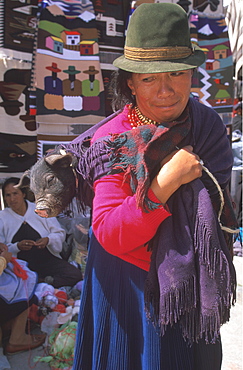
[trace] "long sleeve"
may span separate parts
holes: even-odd
[[[16,257],[19,250],[17,246],[17,243],[11,243],[11,241],[15,231],[14,226],[20,227],[21,224],[18,225],[15,221],[13,224],[13,219],[11,222],[11,218],[9,218],[8,210],[7,212],[6,209],[2,211],[0,211],[0,240],[5,244],[8,246],[8,251],[11,252],[14,257]],[[16,231],[17,233],[17,228]]]
[[[160,223],[171,214],[161,205],[156,209],[147,213],[138,208],[136,204],[136,198],[132,193],[128,182],[123,182],[123,174],[107,175],[101,179],[96,181],[94,186],[95,194],[93,212],[93,230],[97,238],[103,247],[110,253],[121,257],[129,253],[131,257],[136,255],[138,248],[141,258],[145,258],[148,249],[144,246],[155,234]],[[149,198],[158,203],[160,203],[151,190],[148,193]]]

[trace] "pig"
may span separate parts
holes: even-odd
[[[77,176],[75,169],[77,162],[77,158],[72,154],[62,149],[55,149],[52,153],[40,159],[28,170],[23,174],[17,187],[22,188],[29,188],[34,193],[36,205],[36,209],[35,212],[42,217],[55,217],[65,209],[76,195],[77,181]]]
[[[68,144],[59,145],[51,153],[40,159],[28,170],[22,176],[19,183],[16,187],[21,188],[27,188],[31,190],[34,195],[36,206],[36,213],[43,217],[56,217],[70,205],[74,197],[77,201],[78,211],[82,211],[85,216],[87,207],[92,209],[92,203],[94,194],[92,186],[89,183],[77,169],[81,157],[90,147],[92,138],[96,130],[119,113],[120,111],[105,118],[81,134]]]

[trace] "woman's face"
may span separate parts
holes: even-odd
[[[141,112],[149,118],[158,122],[169,122],[174,120],[180,116],[187,104],[189,98],[191,87],[192,70],[186,70],[184,71],[172,72],[143,74],[133,73],[131,79],[128,80],[128,85],[132,93],[136,98],[136,102]]]
[[[17,213],[19,213],[17,211],[23,207],[25,195],[23,194],[21,190],[15,188],[14,186],[15,185],[10,183],[5,187],[4,194],[4,199],[8,206],[9,207],[14,211]]]

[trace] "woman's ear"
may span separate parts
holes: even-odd
[[[134,86],[132,80],[133,79],[128,79],[127,82],[128,87],[130,88],[132,96],[133,95],[135,95],[135,91]]]

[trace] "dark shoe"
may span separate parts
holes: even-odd
[[[8,343],[6,346],[5,350],[6,354],[14,354],[30,350],[36,348],[40,346],[44,343],[46,336],[46,334],[40,334],[38,335],[31,335],[32,339],[32,343],[27,345],[15,345]]]

